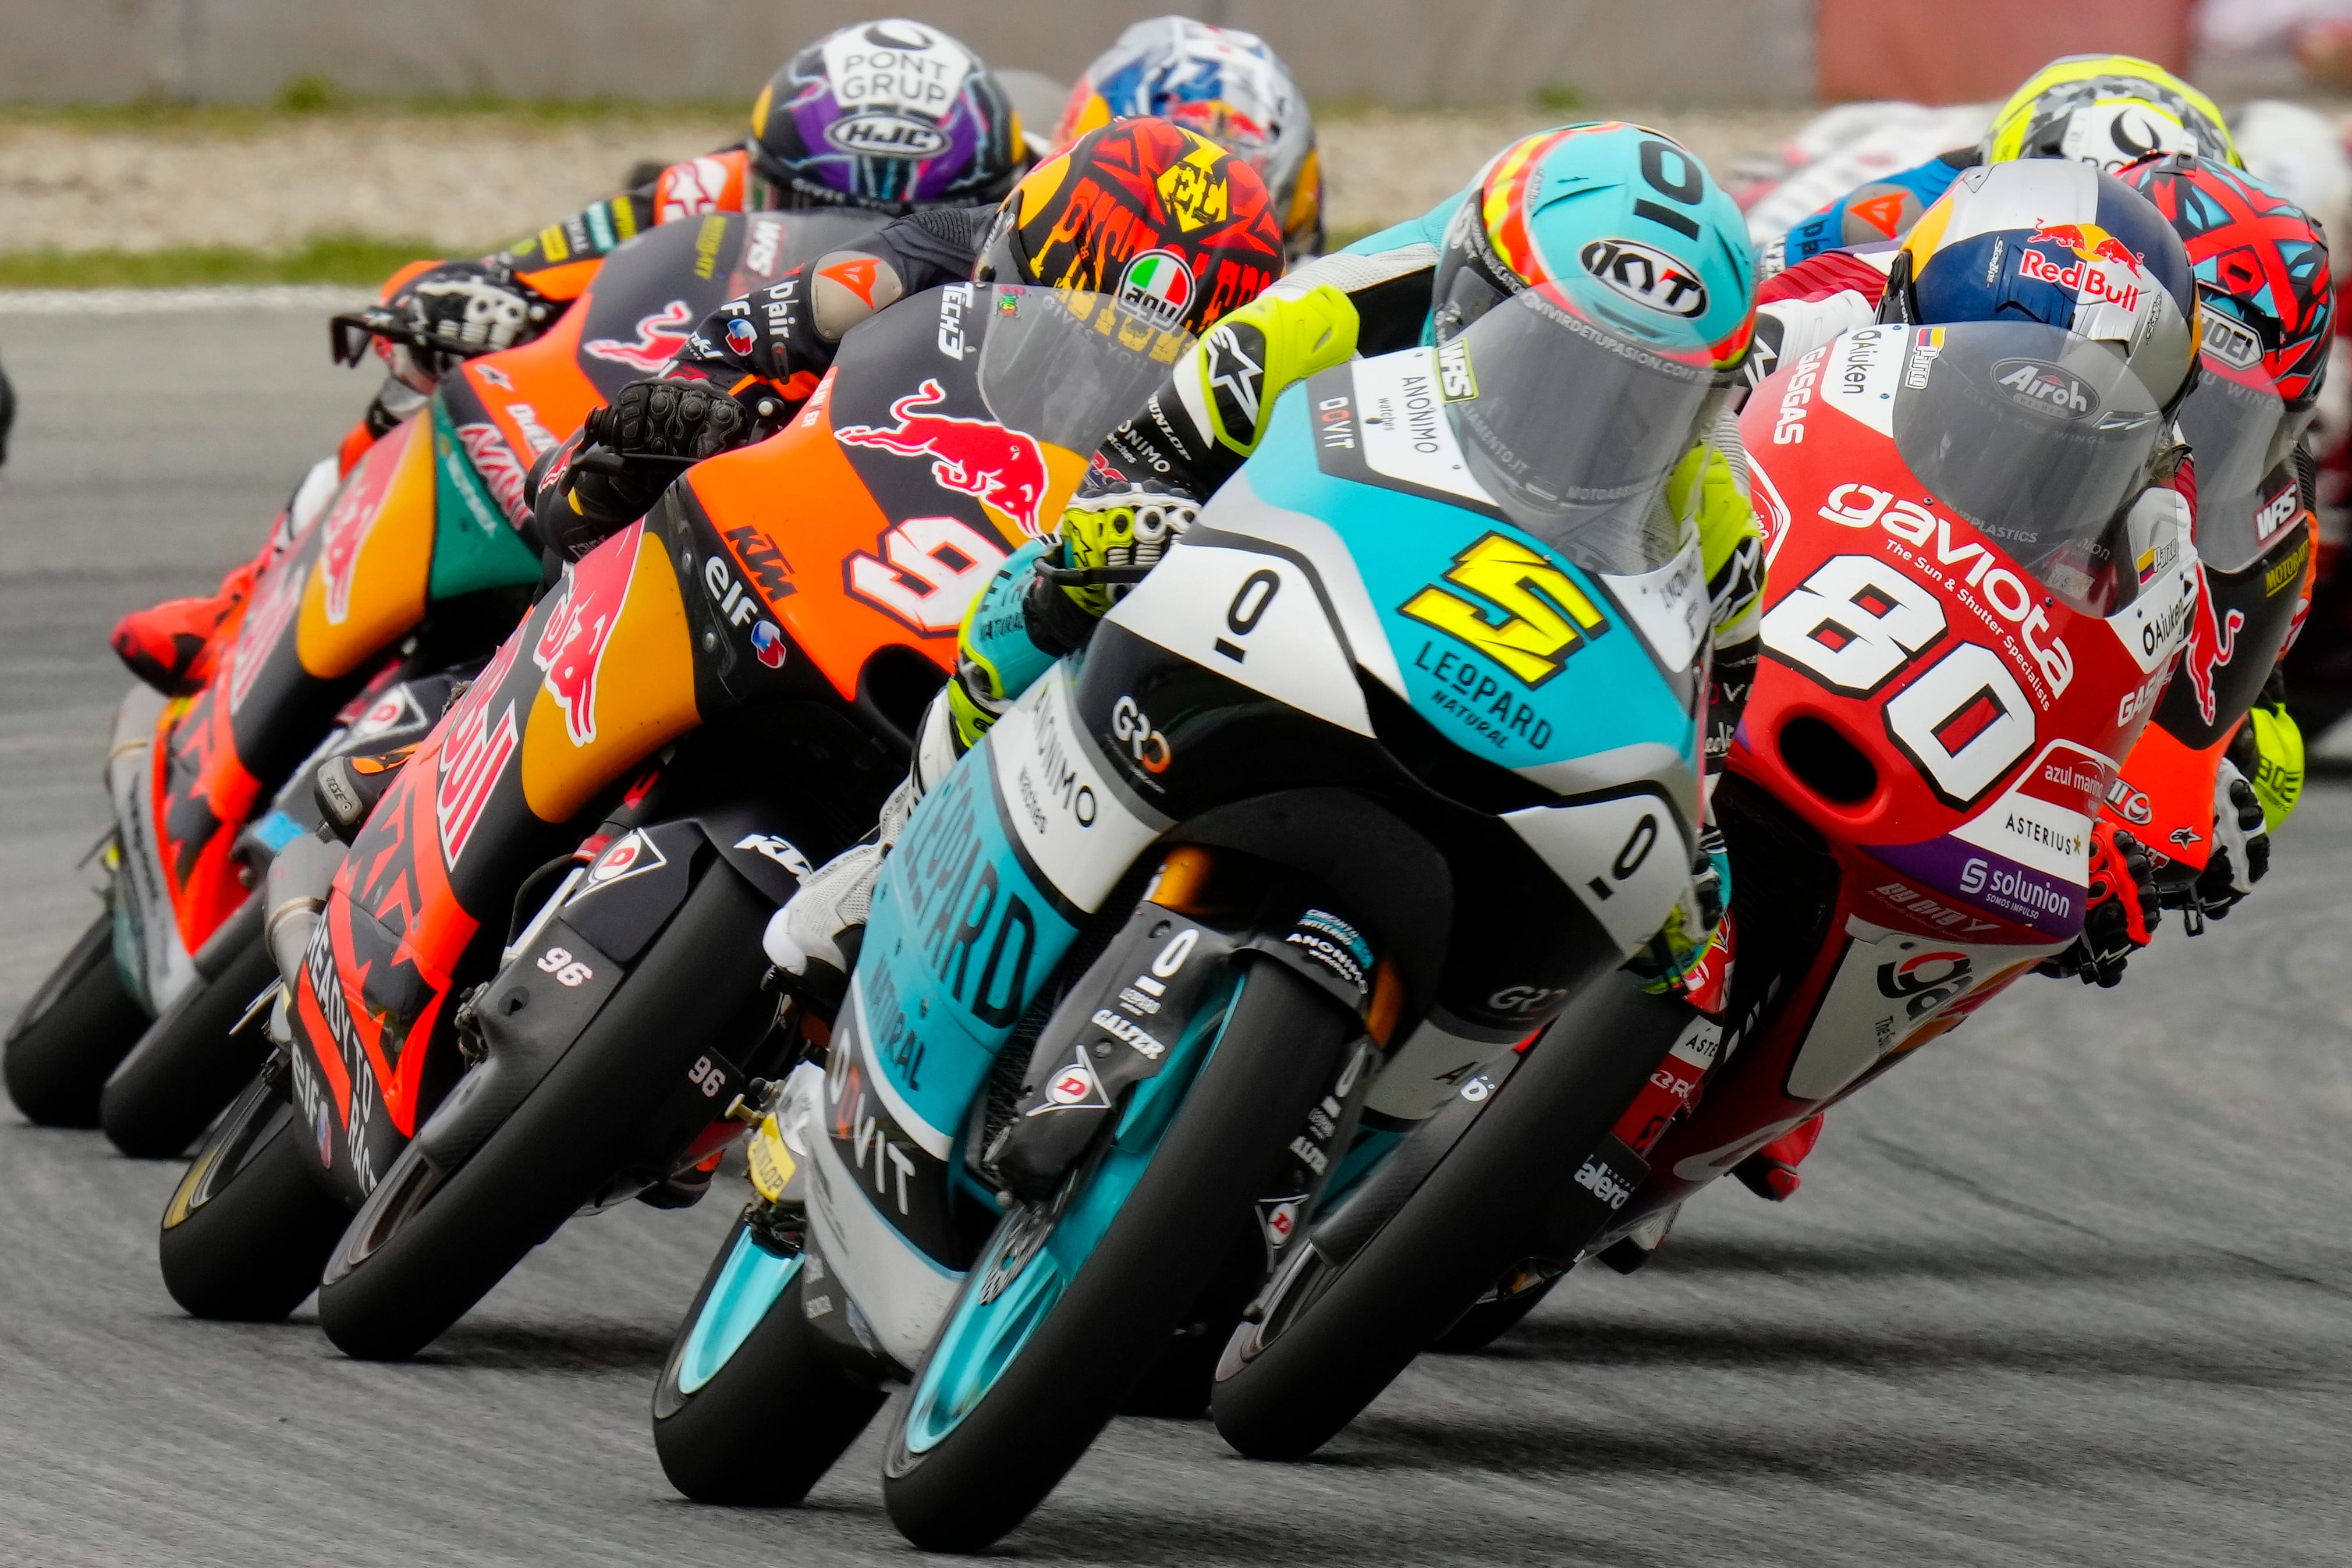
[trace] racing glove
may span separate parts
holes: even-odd
[[[2297,806],[2305,779],[2305,752],[2300,729],[2285,705],[2284,671],[2275,668],[2228,751],[2229,758],[2250,781],[2263,812],[2265,832],[2275,833]]]
[[[2111,988],[2119,983],[2131,952],[2148,944],[2161,916],[2152,860],[2144,846],[2127,831],[2102,821],[2094,827],[2089,851],[2088,901],[2083,929],[2072,944],[2037,966],[2037,973],[2057,976],[2078,975],[2085,983]]]
[[[2206,868],[2188,890],[2195,910],[2207,919],[2221,920],[2248,894],[2267,871],[2270,848],[2263,807],[2255,790],[2232,762],[2224,757],[2217,771],[2212,848]]]
[[[541,483],[533,503],[533,528],[542,543],[574,560],[606,536],[644,516],[684,467],[744,444],[752,430],[752,417],[738,401],[705,382],[656,379],[640,380],[624,386],[608,405],[591,412],[583,425],[581,451],[572,458],[560,483]]]
[[[395,376],[416,392],[429,394],[441,375],[462,360],[510,346],[552,318],[552,308],[495,259],[441,262],[414,275],[394,289],[384,302],[384,311],[431,344],[427,347],[399,341],[382,344]]]

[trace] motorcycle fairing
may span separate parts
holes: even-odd
[[[1697,664],[1707,605],[1696,541],[1663,574],[1622,581],[1587,571],[1503,518],[1465,473],[1435,391],[1433,351],[1415,349],[1339,367],[1284,394],[1260,451],[1202,511],[1202,525],[1251,530],[1264,510],[1301,514],[1331,527],[1374,609],[1387,657],[1364,667],[1465,749],[1523,773],[1630,747],[1668,746],[1696,786]],[[1381,435],[1402,418],[1419,420],[1410,442]]]
[[[1741,423],[1773,555],[1762,629],[1764,659],[1733,749],[1739,764],[1830,839],[1876,858],[1858,879],[1884,891],[1872,918],[1921,935],[1948,934],[1955,922],[1996,921],[2006,941],[2060,942],[2080,927],[2089,828],[2120,756],[2141,732],[2147,704],[2115,695],[2151,691],[2187,637],[2197,590],[2185,509],[2169,491],[2149,491],[2131,511],[2132,546],[2140,569],[2125,602],[2101,618],[2047,594],[1990,538],[1942,506],[1904,465],[1876,388],[1891,391],[1906,373],[1903,334],[1875,329],[1847,335],[1804,357],[1758,389]],[[1840,798],[1832,754],[1881,759]],[[1805,377],[1833,391],[1799,398],[1800,423],[1783,406]]]
[[[319,522],[319,553],[296,616],[297,645],[304,669],[319,679],[348,675],[422,619],[436,531],[436,488],[430,421],[412,418],[380,438],[355,465]]]
[[[447,386],[434,396],[430,406],[436,468],[436,512],[437,523],[426,592],[427,600],[442,601],[480,589],[536,584],[541,574],[538,553],[515,531],[525,515],[521,494],[530,462],[519,458],[492,425],[481,420],[457,425],[451,410],[461,395]]]

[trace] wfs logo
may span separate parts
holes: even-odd
[[[1704,315],[1709,300],[1705,285],[1675,258],[1657,249],[1628,239],[1604,238],[1588,243],[1579,254],[1583,268],[1617,293],[1649,309],[1687,319]]]
[[[1996,383],[2008,391],[2016,401],[2070,420],[2088,418],[2100,411],[2101,400],[2084,379],[2062,367],[2029,359],[2011,359],[1999,362],[1992,367]]]

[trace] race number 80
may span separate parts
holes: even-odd
[[[1946,612],[1932,593],[1882,559],[1853,554],[1832,557],[1767,614],[1760,629],[1765,648],[1833,691],[1865,698],[1881,689],[1947,630]],[[1992,648],[1964,642],[1951,648],[1885,705],[1888,731],[1947,804],[1963,808],[1976,802],[2033,748],[2036,733],[2032,707],[2014,676]]]

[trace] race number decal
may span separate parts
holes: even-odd
[[[1859,698],[1877,691],[1918,652],[1933,644],[1946,630],[1945,613],[1931,592],[1901,574],[1893,564],[1873,557],[1849,554],[1832,557],[1764,616],[1761,630],[1764,647],[1834,690]]]
[[[2036,728],[2027,696],[1996,652],[1980,645],[1965,642],[1952,650],[1885,705],[1886,724],[1896,743],[1917,763],[1940,798],[1954,807],[1970,806],[2012,769],[2035,746]]]
[[[962,521],[950,517],[912,518],[890,530],[881,540],[885,559],[860,552],[850,556],[845,569],[850,594],[899,620],[919,635],[952,634],[959,628],[971,603],[1007,557],[1002,548]]]

